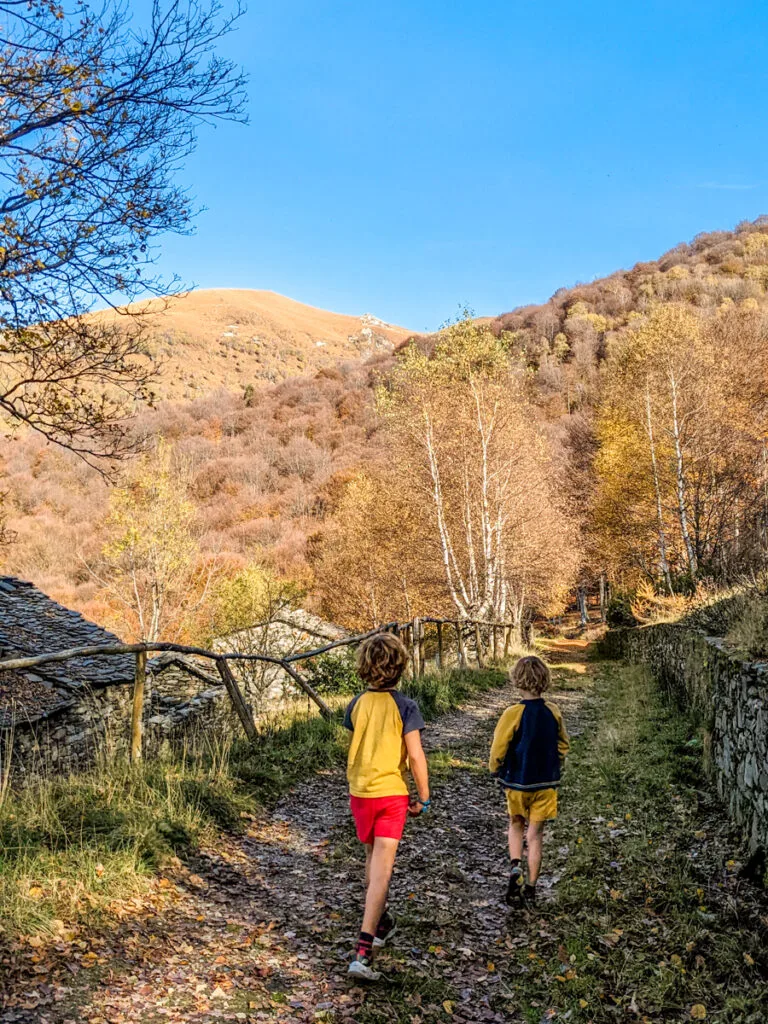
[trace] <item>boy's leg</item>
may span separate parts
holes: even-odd
[[[509,850],[512,868],[506,891],[505,901],[510,907],[518,904],[520,900],[524,883],[524,876],[521,861],[523,849],[525,818],[519,814],[511,814],[508,832]]]
[[[520,861],[522,857],[525,825],[525,820],[523,816],[519,815],[515,815],[510,818],[508,834],[509,852],[511,861]]]
[[[367,891],[370,881],[371,863],[373,852],[373,843],[366,843],[365,846],[366,853],[365,872],[365,887]]]
[[[399,840],[387,837],[375,836],[371,854],[367,859],[366,871],[368,880],[362,932],[374,935],[385,908]]]
[[[528,855],[528,867],[529,883],[531,886],[535,885],[540,873],[542,858],[542,842],[544,830],[546,822],[542,821],[531,820],[528,825],[527,835]]]

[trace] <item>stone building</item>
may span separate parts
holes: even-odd
[[[65,772],[94,762],[101,752],[118,753],[128,750],[135,658],[133,654],[84,656],[20,671],[0,671],[0,770],[10,764],[15,778],[54,771]],[[233,730],[239,736],[243,728],[234,715],[231,703],[213,662],[168,651],[148,660],[144,715],[144,746],[150,752],[168,744],[186,742],[211,729]],[[121,644],[118,637],[51,599],[31,583],[11,577],[0,577],[0,659],[20,658],[78,648]],[[271,621],[217,641],[215,650],[283,656],[345,638],[345,632],[302,610],[284,609]],[[246,699],[256,714],[302,695],[281,667],[269,664],[234,662]]]
[[[3,765],[12,764],[15,776],[69,770],[92,762],[102,750],[117,751],[127,749],[135,665],[133,654],[83,657],[42,665],[32,670],[0,671],[0,746]],[[120,644],[118,637],[48,597],[31,583],[11,577],[0,577],[0,658],[5,659],[38,655],[82,647]],[[192,659],[173,654],[149,660],[149,696],[145,708],[145,733],[148,746],[187,730],[193,722],[202,725],[229,713],[225,691],[217,674]]]

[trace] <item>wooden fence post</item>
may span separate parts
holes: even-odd
[[[421,673],[420,662],[420,618],[414,617],[411,627],[412,659],[412,665],[413,679],[418,679]]]
[[[419,654],[419,674],[421,678],[425,675],[425,627],[423,622],[419,620],[418,642]]]
[[[317,706],[325,719],[332,719],[332,712],[313,687],[287,662],[282,662],[282,667]]]
[[[247,737],[252,744],[257,742],[257,733],[251,711],[246,702],[229,665],[224,658],[218,658],[216,662],[218,670],[234,708],[242,724]]]
[[[491,628],[492,632],[492,658],[495,663],[498,657],[497,644],[497,627],[494,623]]]
[[[476,644],[476,650],[478,666],[482,670],[485,666],[484,656],[483,654],[481,634],[479,623],[476,620],[474,624]]]
[[[439,670],[442,671],[444,666],[442,622],[437,622],[436,626],[437,630],[437,665]]]
[[[132,707],[130,759],[134,764],[141,759],[143,751],[143,715],[146,675],[147,653],[143,650],[136,653],[135,662],[135,670]]]
[[[456,635],[457,639],[458,657],[459,666],[462,668],[467,668],[467,657],[463,639],[461,620],[456,620],[455,625]]]

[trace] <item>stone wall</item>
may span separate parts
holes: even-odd
[[[646,665],[670,696],[692,713],[704,732],[707,754],[706,762],[720,797],[734,820],[742,827],[752,847],[768,849],[768,664],[741,661],[726,652],[721,641],[674,624],[661,624],[652,626],[611,630],[600,645],[606,656]]]
[[[0,769],[10,763],[14,782],[23,782],[25,778],[43,774],[66,774],[93,764],[99,756],[125,754],[129,750],[132,700],[132,685],[124,682],[98,688],[81,687],[68,701],[36,719],[17,718],[13,726],[0,729]],[[144,714],[144,753],[152,754],[170,746],[180,746],[197,741],[205,734],[222,731],[239,735],[243,727],[235,718],[226,690],[214,677],[192,671],[178,660],[149,662]]]

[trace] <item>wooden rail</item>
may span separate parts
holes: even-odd
[[[282,657],[233,651],[222,653],[195,646],[166,642],[118,644],[79,647],[37,655],[0,659],[0,671],[19,671],[84,657],[109,656],[134,654],[135,662],[131,716],[131,759],[138,760],[142,755],[143,738],[142,729],[147,659],[149,653],[171,652],[213,660],[249,741],[255,742],[257,738],[252,709],[247,703],[228,663],[236,661],[260,662],[281,667],[291,679],[317,706],[324,718],[331,718],[333,713],[314,688],[295,667],[296,663],[316,657],[341,647],[357,645],[369,638],[383,632],[391,632],[401,637],[409,649],[413,678],[422,677],[426,671],[424,624],[435,624],[437,636],[437,665],[441,670],[444,666],[444,626],[453,627],[456,637],[458,663],[462,667],[469,666],[464,636],[465,630],[474,631],[477,664],[481,669],[486,664],[480,627],[491,628],[493,658],[497,656],[497,630],[503,630],[505,657],[508,652],[513,623],[428,617],[416,617],[410,623],[389,622],[365,633],[329,642],[322,646]]]

